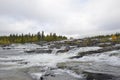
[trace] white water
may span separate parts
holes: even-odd
[[[105,63],[112,66],[120,66],[120,50],[115,50],[117,51],[112,51],[99,54],[95,54],[87,56],[85,56],[76,60],[77,61],[83,61],[87,62],[88,61],[101,62]]]
[[[55,74],[59,74],[66,73],[70,74],[70,75],[75,77],[78,78],[82,78],[82,76],[78,75],[72,71],[68,70],[63,69],[65,70],[59,69],[55,70],[54,69]]]
[[[69,57],[77,55],[78,52],[88,51],[100,49],[100,47],[83,47],[81,48],[77,48],[70,51],[66,53],[56,54],[58,55],[54,54],[33,54],[35,53],[31,54],[26,54],[20,53],[20,55],[14,55],[10,56],[12,55],[7,55],[4,57],[0,57],[0,60],[7,62],[5,64],[9,64],[10,66],[10,64],[13,65],[13,63],[17,65],[11,66],[13,67],[9,66],[12,68],[18,68],[22,67],[23,69],[23,67],[38,66],[48,66],[55,67],[57,63],[69,61],[71,60],[67,58],[69,58]],[[31,45],[28,45],[28,47],[25,45],[26,46],[22,45],[20,46],[19,44],[19,49],[22,48],[23,48],[23,46],[26,48],[30,48],[29,46]],[[24,65],[26,64],[19,64],[23,62],[28,62],[28,64]],[[4,62],[0,62],[0,64],[4,64],[5,63]],[[16,51],[17,54],[20,52]],[[17,47],[18,49],[18,46]]]
[[[31,77],[32,75],[33,79],[38,80],[40,80],[40,77],[45,73],[31,73]]]
[[[73,49],[66,53],[54,54],[28,54],[24,53],[24,52],[23,48],[30,49],[43,48],[40,46],[32,44],[33,45],[29,44],[24,44],[26,45],[20,45],[18,46],[14,45],[14,48],[17,49],[19,48],[19,50],[4,50],[0,49],[0,54],[2,54],[2,56],[0,56],[0,65],[4,65],[5,66],[0,66],[0,69],[4,70],[11,69],[23,68],[35,66],[42,66],[53,67],[55,68],[57,63],[65,62],[70,61],[88,62],[94,62],[95,64],[100,63],[104,63],[111,66],[115,66],[120,67],[120,50],[116,51],[112,51],[100,54],[95,54],[87,56],[81,57],[83,58],[75,59],[70,59],[68,58],[76,55],[80,52],[91,51],[101,49],[100,47],[85,47],[77,48]],[[68,73],[69,74],[75,77],[81,77],[77,75],[73,72],[66,70],[64,70],[62,71],[58,70],[56,71],[62,73],[63,71]],[[30,74],[34,77],[38,78],[44,73],[39,73],[38,72]],[[57,52],[56,51],[56,49],[54,49],[53,53]],[[4,53],[6,54],[10,54],[8,55],[4,55]],[[47,49],[47,46],[44,46],[45,49],[46,47]],[[23,63],[27,62],[27,64],[25,64]],[[35,45],[32,47],[30,46]],[[13,55],[10,55],[11,54]],[[15,55],[16,54],[18,55]]]

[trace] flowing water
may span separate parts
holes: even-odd
[[[45,80],[39,77],[42,77],[40,76],[47,74],[45,73],[53,74],[55,74],[50,76],[54,77],[56,78],[52,78],[47,76],[46,80],[116,80],[120,80],[119,75],[120,77],[120,50],[107,52],[99,54],[94,54],[86,56],[84,56],[78,59],[69,59],[69,57],[75,56],[80,52],[91,51],[101,49],[100,47],[87,47],[75,48],[67,52],[63,53],[55,54],[57,51],[57,49],[53,49],[52,54],[44,53],[46,54],[32,53],[30,54],[23,51],[28,50],[40,48],[48,48],[48,46],[41,46],[33,44],[14,44],[10,46],[8,47],[10,48],[4,49],[0,48],[0,80],[13,80],[11,79],[7,79],[8,75],[12,73],[19,76],[20,73],[17,74],[17,72],[23,72],[26,73],[32,77],[32,79],[37,80]],[[109,77],[112,75],[114,77]],[[64,67],[65,68],[60,68],[60,67]],[[18,79],[16,78],[16,80],[20,80]],[[11,71],[11,73],[8,72]],[[93,73],[92,74],[92,75],[89,74]],[[59,63],[59,67],[58,65]],[[14,72],[15,70],[15,74]],[[5,72],[5,76],[4,74]],[[29,78],[28,80],[30,80]],[[3,76],[5,77],[2,77]],[[102,79],[101,78],[102,76]]]

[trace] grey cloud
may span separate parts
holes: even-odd
[[[55,32],[59,34],[72,35],[72,36],[85,35],[94,34],[98,34],[103,31],[104,32],[115,32],[119,30],[120,22],[120,11],[119,7],[120,1],[118,0],[30,0],[0,0],[0,33],[17,32],[35,32],[39,31],[44,30],[47,32]]]

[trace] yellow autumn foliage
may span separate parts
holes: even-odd
[[[114,35],[112,35],[111,39],[112,37],[112,41],[118,40],[116,39],[118,38]]]

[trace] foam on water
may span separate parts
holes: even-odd
[[[67,74],[73,77],[78,79],[82,79],[83,77],[82,73],[81,75],[78,75],[72,71],[68,70],[56,69],[57,70],[52,70],[52,72],[51,73],[47,73],[47,74],[56,75],[62,75]],[[32,75],[33,79],[38,80],[40,80],[40,77],[43,77],[46,73],[47,72],[42,72],[40,73],[31,73],[31,77]]]
[[[105,63],[110,65],[113,66],[120,66],[120,50],[116,50],[118,51],[113,51],[102,53],[98,54],[100,53],[96,54],[95,54],[87,56],[83,56],[83,57],[76,60],[76,59],[74,60],[79,61],[83,61],[88,62],[86,61],[100,62],[105,62]],[[113,54],[114,53],[114,55],[110,55]]]
[[[87,51],[96,50],[101,48],[99,47],[81,47],[83,48],[79,48],[72,51],[72,50],[66,53],[56,54],[36,54],[32,53],[34,54],[30,54],[22,55],[24,54],[10,56],[2,57],[0,57],[0,60],[9,62],[14,63],[16,63],[16,66],[17,64],[21,65],[18,63],[22,63],[27,62],[27,64],[20,64],[24,66],[21,67],[25,66],[29,66],[27,67],[32,66],[50,66],[55,67],[57,63],[69,61],[71,59],[68,59],[69,57],[77,55],[78,52]],[[19,66],[16,67],[20,68],[19,67]]]
[[[69,53],[71,53],[71,54],[76,54],[77,55],[79,52],[94,51],[95,50],[101,49],[101,47],[96,47],[96,46],[93,46],[93,47],[80,47],[80,48],[77,48],[75,50],[74,49],[69,51]],[[75,51],[73,52],[73,51]]]
[[[28,49],[39,48],[41,46],[34,44],[29,44],[25,43],[27,44],[12,44],[11,47],[18,48],[18,49],[27,48]]]
[[[78,48],[68,51],[70,52],[58,54],[33,54],[35,53],[31,54],[27,54],[13,55],[11,56],[7,55],[3,57],[0,57],[0,64],[3,65],[7,65],[7,64],[10,65],[10,64],[13,65],[9,67],[8,65],[8,68],[6,66],[5,68],[10,69],[19,68],[21,68],[33,66],[41,66],[56,67],[56,64],[59,63],[69,61],[80,61],[87,62],[91,61],[96,62],[104,62],[110,65],[115,66],[120,66],[120,57],[119,53],[120,51],[112,51],[104,53],[98,54],[94,54],[89,56],[85,56],[81,58],[77,59],[70,59],[68,58],[76,55],[78,54],[76,53],[87,51],[89,51],[101,49],[100,47],[80,47],[82,48]],[[0,69],[4,69],[4,66],[3,68]],[[27,62],[26,63],[26,64],[23,63]]]
[[[5,55],[0,57],[0,65],[4,65],[7,67],[0,67],[0,69],[10,69],[23,68],[35,66],[43,66],[52,67],[56,67],[57,62],[58,63],[70,61],[91,62],[89,61],[94,62],[102,62],[112,66],[120,66],[120,50],[116,51],[112,51],[104,53],[97,54],[93,54],[88,56],[83,56],[82,58],[76,59],[69,59],[69,57],[76,56],[79,52],[92,51],[97,50],[102,48],[100,47],[83,47],[79,48],[76,48],[69,51],[69,52],[57,54],[29,54],[21,53],[17,51],[21,51],[19,50],[15,50],[17,54],[20,53],[19,55]],[[54,71],[57,75],[58,74],[66,73],[77,78],[82,78],[82,76],[78,75],[73,72],[69,70],[64,70],[58,69]],[[40,73],[42,72],[38,73],[31,73],[31,74],[35,79],[39,79],[44,73]],[[26,48],[29,49],[33,49],[38,47],[30,48],[27,44]],[[4,50],[1,50],[2,54],[3,54]],[[53,51],[53,53],[57,52],[55,51],[57,50]],[[20,49],[20,47],[22,48],[24,47],[19,46]],[[21,49],[21,50],[22,52],[23,50]],[[9,66],[6,66],[7,65]]]
[[[40,80],[40,77],[45,73],[31,73],[32,78],[36,80]]]
[[[19,55],[19,56],[11,56],[7,58],[0,58],[0,60],[7,61],[6,64],[14,63],[14,67],[11,67],[11,68],[14,68],[15,67],[15,68],[19,68],[20,67],[22,68],[24,66],[24,67],[30,67],[30,66],[51,66],[51,67],[55,67],[58,62],[64,62],[68,60],[67,58],[70,57],[71,55],[68,55],[68,54],[59,54],[59,55],[55,55],[55,54],[33,54],[33,55],[21,55],[21,56]],[[19,64],[19,63],[24,63],[24,62],[27,62],[27,64]],[[22,66],[17,66],[18,64]],[[16,65],[17,67],[15,67]],[[11,62],[14,61],[14,62]],[[3,64],[3,62],[2,63]],[[17,64],[15,65],[15,64]],[[21,60],[21,61],[20,61]],[[0,63],[1,64],[1,63]]]
[[[78,75],[72,71],[71,70],[67,70],[63,69],[65,70],[59,69],[55,70],[54,69],[55,74],[59,74],[66,73],[76,78],[83,78],[82,75]]]

